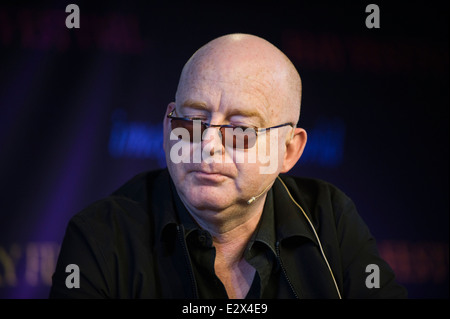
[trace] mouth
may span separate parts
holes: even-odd
[[[223,182],[230,177],[227,176],[227,175],[221,172],[214,171],[194,170],[195,171],[191,171],[191,173],[197,181],[201,183],[214,184],[218,184]]]

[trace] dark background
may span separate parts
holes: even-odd
[[[305,153],[290,174],[324,179],[344,190],[355,202],[361,215],[378,241],[380,252],[396,272],[398,281],[407,287],[411,298],[448,298],[448,222],[449,100],[448,9],[443,1],[309,1],[287,2],[262,1],[248,2],[212,1],[195,3],[163,1],[28,1],[2,2],[0,10],[0,298],[46,298],[59,248],[68,220],[81,209],[110,193],[139,172],[165,166],[163,158],[161,123],[167,104],[173,100],[179,75],[185,62],[199,47],[216,37],[233,32],[251,33],[265,38],[284,51],[297,67],[303,80],[303,97],[300,123],[309,133]],[[67,29],[65,7],[74,2],[80,7],[81,29]],[[374,2],[380,7],[380,29],[367,29],[365,7]]]

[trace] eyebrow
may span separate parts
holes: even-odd
[[[204,110],[208,111],[208,107],[206,103],[198,101],[196,101],[188,99],[182,103],[182,107],[186,107],[200,110]]]
[[[260,124],[264,125],[267,124],[263,117],[262,117],[260,113],[254,110],[236,108],[233,108],[227,113],[227,117],[237,116],[252,117],[258,118],[260,120]],[[186,107],[205,111],[210,111],[210,109],[206,103],[189,99],[182,103],[182,107]]]

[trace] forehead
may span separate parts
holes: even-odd
[[[181,106],[197,108],[212,112],[220,112],[227,116],[238,115],[242,115],[250,117],[259,117],[264,124],[269,123],[274,114],[274,110],[278,105],[270,94],[273,89],[269,82],[256,76],[246,76],[240,75],[238,71],[234,71],[233,74],[215,73],[205,72],[188,74],[183,80],[177,93],[177,103]]]
[[[218,112],[224,113],[225,117],[230,118],[234,116],[241,116],[249,118],[253,118],[258,119],[260,123],[264,125],[267,123],[265,114],[261,113],[258,107],[247,107],[245,104],[241,103],[239,105],[231,104],[225,106],[219,107]],[[206,103],[202,100],[186,99],[181,103],[181,107],[187,108],[209,112],[217,112],[216,108],[210,104]]]

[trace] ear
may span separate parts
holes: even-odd
[[[305,130],[301,128],[295,128],[294,130],[293,137],[286,144],[286,150],[283,162],[281,173],[285,173],[289,171],[296,164],[300,158],[304,150],[307,140],[307,134]]]
[[[167,138],[168,138],[170,131],[169,133],[170,127],[170,119],[166,116],[175,109],[175,102],[172,102],[168,104],[165,115],[164,114],[163,125],[163,145],[165,150],[166,148]]]

